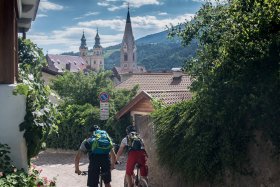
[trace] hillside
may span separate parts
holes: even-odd
[[[167,31],[163,31],[158,33],[152,34],[136,40],[137,48],[137,61],[139,65],[145,66],[148,71],[167,71],[174,67],[182,67],[187,59],[194,55],[197,48],[196,42],[192,42],[190,46],[186,47],[182,47],[178,38],[172,39],[167,39]],[[115,66],[119,66],[120,56],[120,45],[112,46],[105,49],[105,69],[110,69]]]

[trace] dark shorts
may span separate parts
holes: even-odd
[[[92,155],[89,157],[90,161],[88,171],[88,178],[87,185],[91,187],[98,187],[100,170],[101,168],[102,178],[105,184],[107,184],[111,182],[111,171],[110,169],[111,165],[110,156],[108,155]]]

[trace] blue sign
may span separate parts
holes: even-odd
[[[100,102],[108,102],[109,100],[109,94],[105,92],[102,92],[99,96]]]

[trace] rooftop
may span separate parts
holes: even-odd
[[[134,74],[128,79],[116,86],[117,89],[132,89],[135,85],[139,85],[139,91],[146,90],[144,91],[153,90],[167,90],[171,91],[186,90],[184,91],[189,90],[189,87],[191,84],[190,76],[184,74],[179,78],[174,78],[174,77],[173,73],[142,73],[138,74]]]

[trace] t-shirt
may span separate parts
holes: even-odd
[[[79,151],[80,149],[83,153],[87,154],[85,153],[88,153],[88,151],[85,145],[87,143],[88,139],[85,139],[81,144],[79,148]]]
[[[126,147],[128,143],[127,141],[127,137],[126,137],[122,139],[124,140],[121,141],[121,144],[124,144]]]

